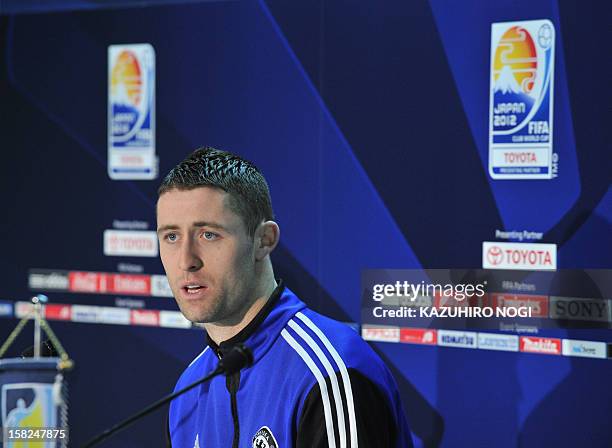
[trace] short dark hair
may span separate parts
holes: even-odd
[[[204,147],[195,150],[167,174],[158,190],[158,196],[173,189],[188,190],[206,186],[219,188],[228,193],[230,197],[229,206],[238,215],[242,218],[249,235],[253,236],[258,225],[262,222],[274,219],[268,184],[259,169],[251,162],[229,152],[209,147]]]

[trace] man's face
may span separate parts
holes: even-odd
[[[191,190],[174,189],[162,194],[158,200],[157,209],[158,232],[161,259],[175,298],[182,313],[192,322],[207,323],[234,324],[240,320],[250,305],[255,285],[255,262],[253,238],[248,236],[243,220],[229,208],[230,195],[220,189],[211,187],[199,187]]]

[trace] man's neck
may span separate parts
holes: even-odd
[[[277,286],[274,276],[272,275],[269,281],[256,294],[256,298],[251,304],[238,324],[228,325],[221,325],[213,323],[207,323],[203,324],[210,338],[218,345],[222,342],[230,339],[235,336],[248,325],[265,305]]]

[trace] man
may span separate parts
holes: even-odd
[[[238,343],[243,343],[253,351],[253,365],[228,378],[218,377],[176,398],[171,404],[169,414],[169,433],[173,447],[252,448],[385,447],[404,448],[412,445],[396,385],[389,371],[369,346],[349,327],[313,312],[274,276],[270,255],[279,242],[280,230],[274,218],[267,182],[254,165],[238,156],[211,148],[203,148],[192,153],[166,176],[159,190],[157,214],[161,259],[179,308],[189,321],[202,323],[208,334],[208,346],[189,365],[176,384],[177,390],[197,380],[216,367],[219,359]]]

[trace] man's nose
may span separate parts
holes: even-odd
[[[196,252],[193,243],[187,242],[182,245],[179,263],[179,268],[184,271],[188,271],[191,272],[199,270],[203,265],[203,261]]]

